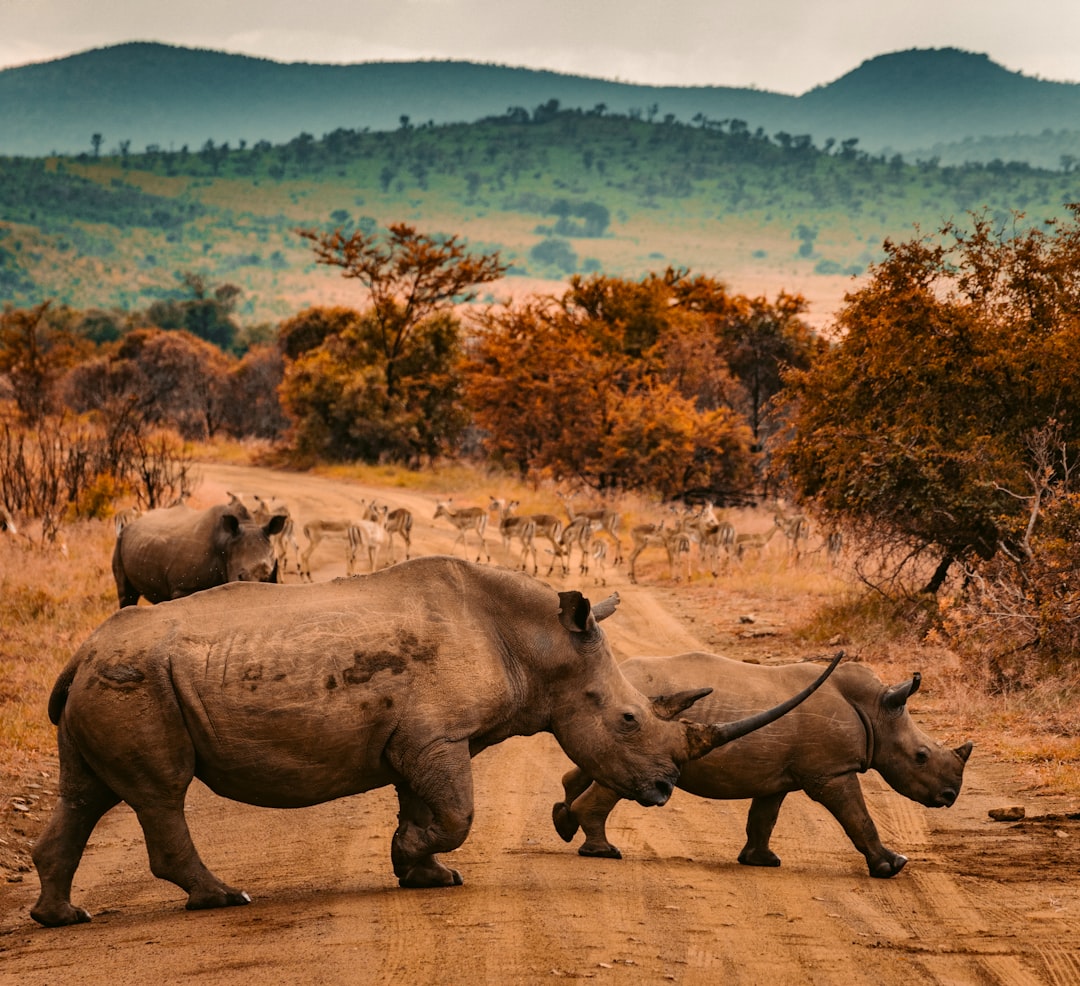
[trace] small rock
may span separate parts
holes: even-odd
[[[1011,806],[992,809],[988,812],[990,818],[996,821],[1016,821],[1024,819],[1026,813],[1024,806]]]
[[[739,617],[739,622],[742,624],[751,624],[755,623],[755,617],[751,615],[747,614]]]

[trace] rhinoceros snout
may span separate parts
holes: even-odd
[[[951,788],[946,788],[939,792],[936,800],[932,807],[949,807],[953,805],[958,796],[958,791]]]
[[[639,804],[646,807],[653,806],[663,806],[670,798],[674,789],[674,783],[665,779],[661,779],[654,782],[652,786],[652,790],[644,794],[637,799]]]

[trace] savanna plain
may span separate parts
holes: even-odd
[[[663,809],[620,803],[607,826],[623,860],[582,858],[554,832],[550,814],[569,762],[549,734],[510,739],[474,760],[476,815],[471,834],[452,859],[465,885],[440,890],[401,890],[388,859],[397,803],[390,788],[306,809],[274,812],[223,801],[195,782],[188,796],[188,822],[209,867],[253,896],[251,906],[187,913],[182,891],[151,876],[139,825],[126,805],[113,810],[97,826],[75,879],[73,900],[94,915],[92,923],[60,929],[39,928],[28,915],[39,889],[28,851],[55,802],[58,772],[54,738],[44,707],[55,675],[81,641],[116,605],[110,567],[113,527],[95,520],[67,530],[66,552],[31,550],[19,539],[0,540],[0,982],[23,986],[198,981],[209,986],[251,976],[269,982],[404,984],[630,982],[1036,986],[1080,983],[1080,854],[1080,792],[1075,773],[1075,722],[1046,695],[987,698],[950,651],[915,635],[880,635],[873,622],[833,617],[860,587],[846,558],[831,562],[816,536],[796,565],[776,537],[759,556],[675,581],[661,550],[643,552],[632,585],[625,562],[588,575],[539,572],[556,589],[578,588],[595,602],[617,590],[622,602],[603,625],[618,658],[704,649],[762,665],[824,659],[840,647],[893,684],[920,670],[924,682],[908,706],[920,727],[949,747],[974,742],[959,799],[951,808],[925,809],[894,792],[872,771],[861,782],[884,843],[911,861],[892,879],[874,879],[831,815],[800,792],[786,800],[771,844],[784,861],[778,870],[738,865],[748,802],[704,801],[679,790]],[[200,461],[192,506],[210,506],[237,489],[282,498],[300,525],[314,515],[353,516],[372,498],[413,511],[413,554],[451,553],[456,530],[433,514],[440,497],[487,507],[489,496],[517,496],[524,511],[562,511],[549,492],[452,472],[410,478],[398,473],[287,473],[217,456]],[[345,574],[341,546],[325,546],[311,557],[317,582]],[[765,531],[772,521],[763,511],[728,511],[739,530]],[[991,810],[1023,806],[1022,820],[995,821]],[[627,522],[647,519],[643,504],[620,503]],[[489,529],[492,564],[513,564]]]

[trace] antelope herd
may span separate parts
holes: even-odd
[[[538,576],[546,560],[545,578],[558,570],[564,575],[592,576],[595,585],[607,585],[608,567],[623,563],[623,516],[610,506],[575,506],[576,494],[555,492],[565,514],[523,511],[520,501],[491,494],[487,506],[458,504],[450,497],[436,500],[431,526],[445,530],[437,522],[445,519],[456,533],[446,553],[456,554],[459,544],[465,556],[492,563],[487,534],[495,532],[501,545],[500,563]],[[725,570],[751,563],[768,553],[795,565],[806,555],[820,554],[831,567],[839,564],[844,548],[841,532],[834,528],[815,532],[808,516],[777,500],[756,511],[718,511],[714,503],[706,499],[695,506],[675,505],[663,509],[657,518],[629,526],[628,581],[636,583],[640,556],[652,548],[663,552],[671,580],[689,580],[697,570],[717,577]],[[413,513],[407,508],[384,503],[359,501],[351,516],[318,516],[295,518],[283,498],[255,493],[229,492],[230,503],[242,503],[260,525],[279,515],[285,518],[283,528],[272,539],[280,580],[289,574],[312,582],[312,556],[332,550],[345,559],[345,573],[372,572],[400,560],[394,545],[400,540],[405,561],[412,556]],[[143,512],[135,506],[117,511],[113,518],[117,535]],[[17,532],[16,519],[5,508],[0,513],[0,534]],[[772,522],[763,527],[762,515]]]
[[[677,505],[664,508],[656,519],[630,525],[627,577],[636,584],[641,555],[654,548],[667,559],[667,574],[674,582],[692,578],[696,570],[718,576],[724,571],[754,563],[767,554],[794,565],[807,555],[820,555],[830,567],[839,564],[844,548],[842,534],[835,528],[814,531],[809,516],[777,500],[756,511],[718,511],[714,503],[705,500],[694,506]],[[546,560],[545,578],[557,571],[591,577],[596,585],[607,585],[608,568],[623,562],[623,516],[609,506],[575,507],[576,495],[558,492],[564,514],[524,511],[519,500],[491,494],[487,506],[459,505],[450,497],[436,500],[431,528],[447,530],[437,522],[446,520],[456,534],[446,553],[455,554],[458,548],[477,561],[493,561],[486,534],[496,531],[501,547],[500,563],[538,576]],[[352,516],[316,516],[296,519],[284,499],[253,493],[229,492],[230,504],[242,503],[260,526],[279,515],[285,519],[279,533],[272,537],[279,581],[290,575],[312,582],[312,556],[332,550],[345,559],[345,573],[372,572],[400,560],[394,544],[400,540],[405,561],[412,556],[413,513],[407,508],[386,503],[358,501]],[[117,535],[143,512],[132,506],[113,515]],[[16,520],[8,510],[0,508],[0,534],[17,532]]]

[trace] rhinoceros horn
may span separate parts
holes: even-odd
[[[917,691],[921,683],[921,676],[920,672],[915,672],[910,682],[903,682],[889,688],[882,697],[882,703],[885,709],[894,713],[902,710],[910,696]]]
[[[660,719],[672,720],[700,699],[712,693],[713,689],[708,687],[649,697],[654,712]]]
[[[707,725],[687,723],[688,743],[691,759],[696,759],[716,748],[739,738],[776,720],[800,704],[822,685],[845,656],[842,650],[837,652],[824,672],[808,687],[771,709],[760,712],[732,723]]]

